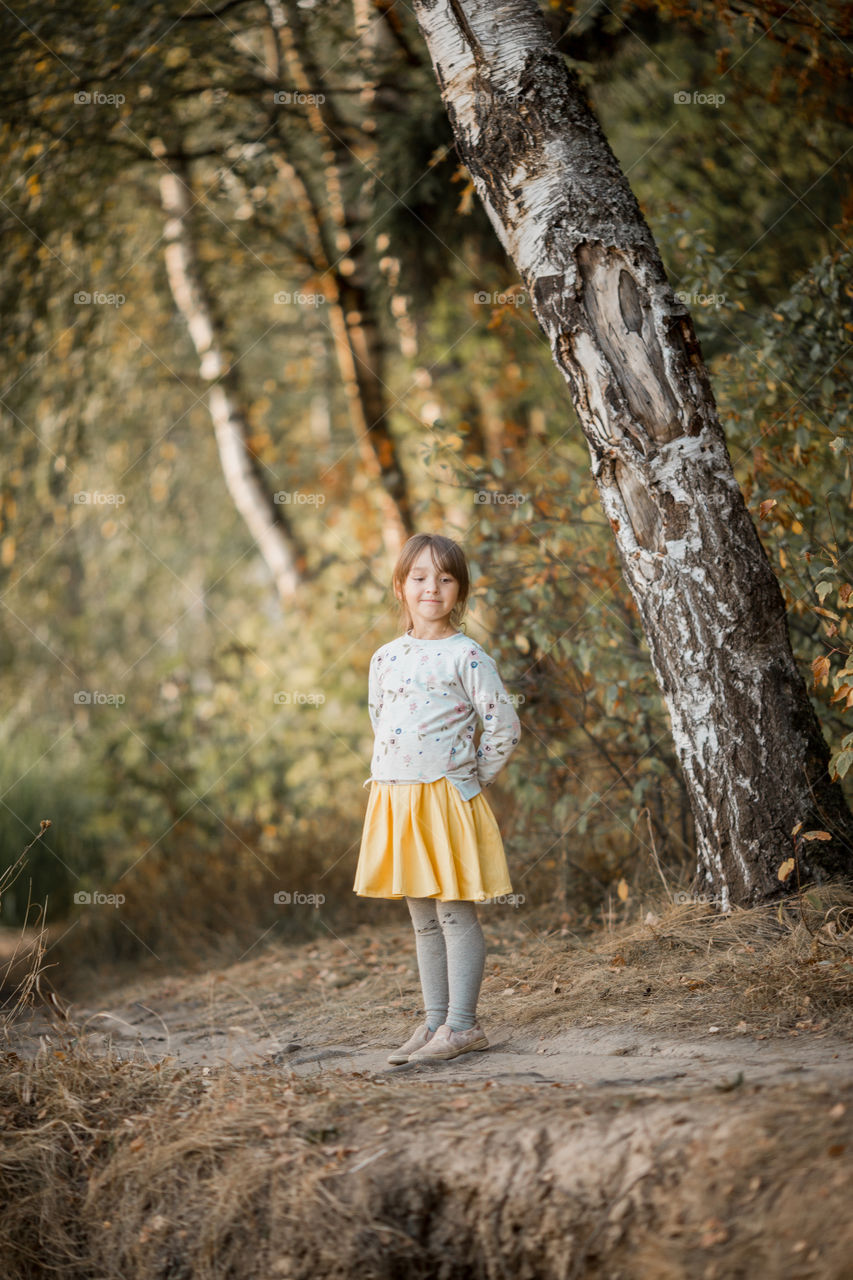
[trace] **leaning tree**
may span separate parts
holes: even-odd
[[[535,0],[413,0],[416,17],[426,41],[458,147],[500,240],[522,275],[533,309],[568,385],[591,455],[593,474],[620,553],[624,574],[639,611],[695,815],[699,846],[696,886],[712,893],[721,908],[770,899],[797,881],[853,873],[853,819],[827,768],[830,756],[789,642],[783,598],[737,484],[691,317],[669,286],[655,241],[577,79],[556,50]]]

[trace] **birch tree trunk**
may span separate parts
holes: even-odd
[[[832,838],[797,842],[798,876],[819,881],[852,873],[853,823],[838,786],[827,776],[828,750],[791,650],[781,592],[738,488],[691,319],[668,285],[657,248],[633,194],[573,73],[554,48],[535,0],[414,0],[415,13],[426,41],[459,150],[501,241],[525,281],[531,303],[569,387],[590,450],[593,475],[618,545],[625,578],[638,606],[656,675],[665,698],[697,828],[698,866],[693,888],[711,893],[720,908],[770,899],[795,884],[796,876],[780,882],[777,871],[794,850],[792,831],[799,822]]]
[[[188,216],[192,204],[187,175],[176,170],[168,170],[160,178],[161,201],[166,220],[164,235],[167,276],[174,300],[185,321],[199,357],[201,377],[209,383],[208,402],[226,486],[273,577],[280,599],[292,599],[305,573],[307,557],[287,519],[284,507],[277,504],[261,477],[257,460],[249,447],[247,421],[235,373],[225,356],[219,327],[200,278]]]

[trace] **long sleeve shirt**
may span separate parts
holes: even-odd
[[[375,736],[370,777],[363,782],[432,782],[444,776],[457,787],[463,799],[470,800],[494,780],[517,745],[521,730],[519,718],[498,674],[494,660],[463,631],[444,639],[418,639],[407,633],[383,645],[372,656],[369,669],[368,709]],[[478,749],[473,742],[478,718],[482,723],[482,733]]]

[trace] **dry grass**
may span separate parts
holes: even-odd
[[[524,1019],[564,1019],[568,1009],[573,1022],[613,1023],[641,1018],[644,1028],[674,1031],[707,1028],[708,1023],[764,1035],[830,1029],[845,1036],[853,1033],[853,886],[834,882],[780,903],[733,909],[723,916],[702,903],[673,904],[659,897],[647,899],[639,909],[640,919],[579,937],[565,927],[541,931],[535,960],[525,968],[531,993]],[[519,960],[510,955],[509,968],[515,968]]]
[[[445,1277],[618,1280],[847,1279],[853,1240],[847,1206],[853,1161],[853,1085],[636,1090],[453,1082],[330,1072],[307,1078],[265,1066],[194,1068],[90,1054],[72,1022],[61,1024],[31,1062],[7,1052],[0,1081],[0,1250],[5,1280],[47,1277],[94,1280],[239,1280],[359,1276],[361,1280]],[[496,908],[483,913],[490,947],[484,998],[487,1009],[546,1032],[582,1021],[686,1029],[714,1022],[734,1032],[745,1018],[760,1034],[851,1032],[851,887],[829,886],[783,905],[715,915],[708,907],[650,899],[626,909],[623,921],[574,937],[566,926]],[[330,1005],[340,1020],[375,1010],[371,1031],[382,1034],[419,1000],[410,930],[402,905],[399,926],[271,949],[221,973],[191,976],[171,984],[186,1009],[194,1008],[216,990],[244,1016]]]
[[[13,930],[4,931],[4,936],[0,941],[0,1030],[5,1036],[25,1009],[31,1007],[37,998],[50,1000],[41,987],[48,934],[43,915],[39,909],[41,917],[40,925],[21,928],[17,933]],[[23,872],[28,852],[50,827],[50,820],[42,820],[39,832],[14,862],[0,873],[0,901]],[[25,918],[30,918],[32,904],[28,896]]]
[[[48,1276],[128,1280],[303,1277],[562,1277],[650,1280],[748,1276],[843,1279],[853,1243],[846,1209],[853,1145],[853,1090],[757,1088],[734,1095],[708,1090],[666,1097],[606,1094],[595,1090],[402,1082],[330,1074],[305,1080],[265,1070],[215,1069],[207,1075],[89,1056],[54,1049],[25,1064],[8,1054],[0,1092],[4,1139],[0,1161],[0,1249],[6,1280]]]

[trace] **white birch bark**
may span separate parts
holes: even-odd
[[[791,833],[797,822],[833,833],[830,841],[799,842],[800,876],[820,880],[851,872],[851,819],[839,789],[827,776],[828,751],[791,651],[781,593],[737,486],[692,322],[667,282],[657,249],[632,192],[575,78],[554,48],[535,0],[414,0],[415,13],[428,47],[459,150],[501,242],[515,263],[568,386],[590,449],[593,473],[620,552],[625,577],[638,606],[696,819],[699,859],[694,887],[712,892],[720,906],[761,901],[781,892],[777,869],[792,852]]]
[[[176,305],[186,323],[199,358],[201,377],[209,384],[208,403],[226,487],[272,575],[280,598],[286,601],[294,596],[305,571],[306,557],[288,523],[282,507],[277,505],[258,473],[258,465],[249,447],[246,415],[236,393],[235,377],[223,352],[221,338],[198,273],[196,255],[187,217],[192,201],[184,174],[165,170],[160,179],[161,204],[166,218],[164,237],[164,255],[169,284]]]

